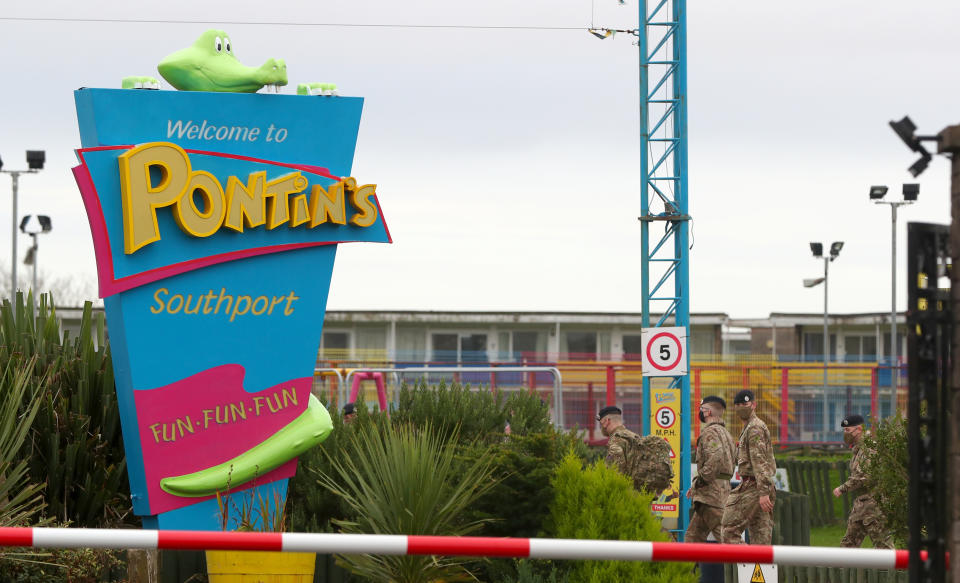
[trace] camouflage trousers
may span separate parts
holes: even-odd
[[[856,498],[848,519],[846,532],[841,542],[842,547],[860,548],[865,536],[869,535],[875,548],[882,549],[894,549],[890,534],[884,526],[884,517],[874,499],[868,495],[863,495]]]
[[[721,524],[721,543],[734,544],[742,543],[741,536],[744,530],[748,530],[750,543],[768,545],[772,543],[773,518],[772,512],[765,512],[760,507],[759,501],[761,494],[755,482],[751,481],[741,483],[738,487],[732,490],[725,505]],[[775,493],[771,498],[771,502],[775,502]]]
[[[708,534],[712,532],[717,543],[721,540],[721,534],[720,527],[724,509],[720,507],[711,506],[700,502],[694,502],[694,512],[685,534],[684,542],[706,542]]]

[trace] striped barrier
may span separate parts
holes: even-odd
[[[621,560],[654,562],[765,563],[793,566],[846,567],[882,569],[907,569],[910,553],[905,550],[889,550],[767,545],[750,545],[563,539],[466,537],[403,535],[369,535],[310,533],[267,533],[245,532],[62,528],[26,528],[0,527],[0,547],[202,550],[247,550],[320,553],[325,554],[430,555],[573,560]]]

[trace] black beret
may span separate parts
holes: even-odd
[[[860,415],[856,414],[852,414],[847,416],[843,419],[841,423],[841,427],[852,427],[862,425],[864,422],[864,418]]]
[[[734,404],[738,404],[747,403],[755,401],[755,397],[753,392],[748,389],[743,389],[737,393],[734,399]]]
[[[622,410],[615,406],[608,406],[603,408],[598,412],[597,419],[599,420],[608,415],[614,414],[618,415],[622,415]]]
[[[346,415],[355,414],[356,412],[354,403],[351,402],[344,405],[342,409],[343,413],[343,415]]]
[[[702,405],[704,404],[715,403],[719,404],[722,408],[726,409],[726,404],[725,400],[718,396],[711,395],[702,399],[701,404]]]

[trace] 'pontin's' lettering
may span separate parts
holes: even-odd
[[[358,185],[352,177],[343,178],[327,188],[314,184],[308,193],[304,192],[310,184],[299,170],[268,180],[265,171],[255,172],[243,180],[235,176],[228,177],[226,187],[210,172],[194,169],[185,150],[175,144],[166,142],[153,142],[137,146],[119,156],[125,254],[130,254],[147,245],[161,239],[156,210],[171,206],[174,220],[183,231],[195,237],[209,237],[224,227],[242,233],[244,229],[265,226],[269,230],[282,226],[312,228],[325,224],[370,227],[378,219],[378,209],[373,199],[376,185]],[[347,220],[347,204],[354,213]]]

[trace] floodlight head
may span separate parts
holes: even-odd
[[[830,254],[831,258],[836,258],[839,254],[844,244],[841,240],[837,242],[833,242],[830,249]]]
[[[920,152],[920,144],[915,135],[916,126],[908,116],[906,116],[898,122],[890,121],[889,124],[895,132],[908,147],[915,151]]]
[[[26,150],[26,157],[29,170],[39,170],[43,168],[45,160],[45,151],[39,150]]]
[[[869,195],[871,200],[876,200],[881,199],[885,196],[888,191],[888,187],[884,185],[878,185],[876,186],[871,186],[869,191]]]
[[[823,253],[823,247],[822,243],[814,242],[810,242],[810,248],[815,258],[816,257],[822,257]]]
[[[825,277],[821,277],[817,278],[804,278],[803,283],[804,287],[810,288],[815,286],[825,281]]]
[[[19,226],[20,231],[26,234],[35,235],[41,233],[46,233],[52,230],[52,222],[49,216],[43,215],[25,215],[22,219]]]
[[[913,177],[919,176],[927,167],[931,159],[931,155],[923,151],[923,154],[913,165],[908,168],[908,170]]]
[[[904,200],[913,202],[916,201],[919,193],[919,184],[915,183],[905,183],[902,188],[903,188],[902,192]]]

